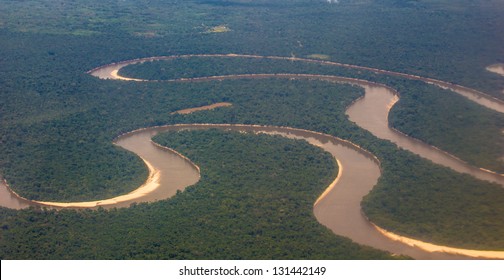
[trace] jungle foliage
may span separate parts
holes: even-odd
[[[33,199],[68,201],[108,197],[130,191],[144,180],[146,172],[140,159],[114,146],[113,139],[121,133],[147,126],[178,123],[204,122],[285,125],[329,133],[356,143],[380,157],[383,173],[379,185],[363,204],[367,214],[382,227],[437,243],[473,248],[503,248],[502,189],[439,167],[377,139],[348,121],[344,113],[346,107],[362,94],[362,89],[317,81],[264,79],[185,84],[181,83],[140,83],[97,79],[84,73],[94,67],[123,60],[151,56],[208,53],[231,53],[328,58],[334,61],[386,69],[440,79],[479,89],[502,99],[503,77],[484,71],[486,66],[503,61],[503,5],[499,0],[477,1],[424,0],[420,1],[371,0],[341,0],[339,4],[329,4],[322,0],[144,1],[0,0],[0,173],[20,194]],[[170,229],[173,242],[162,238],[166,232],[152,230],[169,218],[182,222],[183,215],[199,209],[181,211],[191,193],[206,190],[197,186],[166,201],[113,211],[15,211],[1,209],[1,258],[226,258],[227,252],[200,252],[185,234],[204,235],[198,228],[205,221],[188,221],[186,232]],[[502,152],[502,116],[491,113],[453,94],[414,82],[362,72],[308,65],[272,62],[187,60],[175,62],[172,75],[195,70],[212,71],[211,62],[222,71],[233,72],[239,62],[266,71],[285,67],[285,71],[341,74],[385,83],[400,91],[402,100],[390,115],[393,125],[405,132],[457,155],[475,165],[502,171],[497,158]],[[380,258],[386,256],[332,237],[338,249],[319,258]],[[231,102],[234,106],[185,116],[169,114],[176,110],[210,104],[216,102]],[[282,257],[281,252],[257,252],[244,252],[244,258]],[[114,221],[122,222],[114,236],[105,232]],[[208,31],[220,25],[228,26],[230,32],[214,33]],[[317,258],[306,249],[292,258]],[[228,248],[240,248],[227,235]],[[448,134],[469,136],[455,139]],[[125,236],[122,242],[116,241],[117,236]]]

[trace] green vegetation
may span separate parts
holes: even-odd
[[[2,1],[1,11],[2,15],[2,27],[19,32],[28,32],[48,34],[60,34],[80,36],[88,36],[104,34],[115,31],[124,32],[134,36],[149,37],[167,36],[171,33],[191,33],[198,26],[188,26],[181,23],[188,19],[192,23],[202,19],[204,15],[201,10],[191,13],[189,9],[194,8],[194,4],[177,3],[175,8],[175,1],[156,1],[152,3],[148,1],[92,1],[85,3],[78,1],[27,0],[29,1]],[[200,27],[199,30],[203,32],[204,28]]]
[[[311,54],[306,57],[313,59],[328,60],[330,59],[330,56],[329,55],[321,54]]]
[[[118,74],[123,76],[149,80],[168,80],[182,78],[190,78],[212,76],[229,75],[236,74],[281,73],[294,71],[300,73],[310,73],[323,71],[326,67],[299,62],[266,59],[231,57],[190,57],[188,58],[176,58],[168,60],[162,60],[137,64],[129,65],[120,69]]]
[[[230,32],[231,30],[230,28],[225,25],[219,25],[207,29],[207,33],[217,33]]]
[[[459,175],[455,176],[451,170],[416,161],[410,154],[397,159],[397,164],[403,164],[415,170],[405,175],[405,169],[396,165],[392,166],[386,165],[379,183],[365,199],[362,204],[364,211],[374,223],[392,232],[431,243],[455,247],[488,250],[504,250],[504,241],[502,237],[504,233],[504,193],[501,186],[497,185],[484,184],[467,175]]]
[[[201,122],[285,125],[329,133],[354,142],[377,155],[382,162],[383,174],[379,186],[364,203],[365,211],[382,227],[435,242],[475,248],[503,248],[502,189],[441,168],[377,139],[348,121],[344,109],[363,92],[358,88],[317,81],[264,79],[199,83],[139,83],[96,79],[84,73],[100,65],[139,57],[207,53],[231,53],[307,57],[312,54],[327,54],[331,60],[427,76],[480,89],[502,99],[503,78],[484,70],[487,65],[503,62],[504,40],[502,33],[504,7],[499,0],[477,1],[426,0],[418,1],[368,0],[342,1],[338,4],[329,4],[324,1],[290,0],[104,1],[0,0],[0,172],[21,195],[35,199],[71,201],[107,197],[127,192],[144,181],[146,169],[138,158],[114,146],[112,142],[117,135],[141,127],[163,124]],[[202,235],[205,242],[214,242],[198,227],[205,225],[203,220],[182,221],[185,214],[203,212],[199,208],[189,208],[193,193],[203,194],[207,188],[198,186],[178,195],[172,200],[113,211],[13,211],[1,209],[0,258],[220,258],[241,257],[209,250],[199,253],[197,244],[185,236]],[[411,81],[355,71],[295,63],[224,59],[220,60],[175,60],[163,73],[168,77],[211,73],[213,65],[222,74],[251,70],[347,75],[385,83],[399,90],[402,100],[392,113],[391,123],[401,130],[459,156],[475,165],[502,171],[497,159],[502,153],[502,115],[493,114],[445,91]],[[385,256],[355,253],[369,250],[349,245],[319,258],[378,258]],[[169,114],[175,110],[211,104],[215,102],[231,102],[234,106],[183,116]],[[281,252],[264,250],[260,252],[243,252],[243,258],[282,258]],[[227,235],[221,243],[235,250],[246,250]],[[207,33],[208,28],[225,24],[233,32]],[[171,227],[170,218],[188,227]],[[170,228],[169,232],[153,231],[158,225]],[[110,234],[105,231],[116,221],[117,230]],[[217,226],[207,232],[220,237]],[[306,254],[306,258],[318,258],[316,254]],[[467,136],[454,139],[450,135]]]
[[[282,137],[225,132],[216,130],[203,131],[187,131],[159,135],[155,141],[174,148],[188,156],[203,169],[200,182],[169,200],[150,204],[140,204],[127,209],[104,211],[42,211],[24,210],[14,214],[7,210],[2,210],[2,228],[0,242],[0,258],[43,259],[248,259],[381,259],[392,257],[376,250],[356,245],[346,238],[338,237],[317,222],[312,212],[313,203],[334,177],[336,166],[333,157],[303,141],[290,140]]]
[[[504,173],[504,115],[482,107],[452,92],[416,83],[415,87],[405,88],[403,84],[397,89],[407,94],[400,95],[403,97],[392,110],[389,119],[392,126],[405,133],[415,138],[420,139],[427,143],[438,147],[476,166],[492,170],[497,172]]]

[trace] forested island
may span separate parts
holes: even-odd
[[[504,115],[477,104],[453,92],[421,82],[365,71],[298,61],[240,58],[199,57],[148,62],[123,67],[118,74],[157,82],[140,82],[97,79],[86,72],[100,66],[136,58],[192,54],[242,54],[305,58],[359,65],[433,78],[479,90],[503,101],[504,77],[486,70],[486,66],[504,62],[503,5],[498,1],[442,0],[408,1],[380,0],[342,0],[335,4],[317,0],[149,1],[0,1],[0,175],[16,193],[28,199],[54,201],[82,201],[112,197],[132,191],[145,181],[148,171],[139,157],[112,144],[118,135],[140,128],[179,123],[229,123],[286,126],[326,133],[352,142],[378,157],[382,173],[377,185],[362,203],[363,211],[375,225],[412,238],[455,247],[485,250],[504,250],[504,191],[499,184],[482,181],[435,164],[376,137],[347,119],[346,109],[365,93],[360,87],[312,79],[242,79],[193,82],[165,82],[172,79],[241,74],[282,73],[337,75],[385,84],[398,92],[401,100],[391,110],[388,124],[401,132],[447,152],[468,163],[500,174],[504,173]],[[155,141],[181,152],[203,168],[201,181],[170,199],[113,210],[53,210],[0,208],[0,259],[391,259],[391,254],[360,245],[334,234],[319,224],[312,214],[313,203],[337,172],[337,164],[327,155],[306,143],[277,137],[211,131],[162,134]],[[233,106],[183,115],[172,112],[226,101]]]

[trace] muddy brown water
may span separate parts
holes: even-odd
[[[365,89],[366,93],[364,97],[356,101],[353,105],[348,108],[347,113],[349,119],[379,138],[391,141],[399,146],[433,162],[450,168],[458,172],[471,175],[479,179],[497,183],[504,187],[504,176],[472,166],[457,158],[443,151],[396,131],[388,126],[388,116],[390,109],[398,99],[397,95],[390,89],[385,87],[377,86],[362,85]]]
[[[10,189],[7,184],[4,180],[0,180],[0,206],[18,210],[21,209],[27,208],[31,206],[36,206],[28,200],[22,198],[17,195],[12,191]]]

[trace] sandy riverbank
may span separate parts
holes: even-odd
[[[32,201],[35,203],[42,206],[48,206],[60,208],[91,208],[115,205],[124,202],[133,201],[150,193],[158,189],[160,185],[160,171],[147,161],[144,158],[143,160],[149,170],[149,174],[147,180],[138,188],[127,194],[107,199],[101,200],[81,202],[58,202],[36,201]]]
[[[486,70],[487,70],[494,73],[504,76],[504,64],[495,64],[487,67]]]
[[[188,114],[199,111],[212,110],[216,108],[223,107],[228,107],[232,106],[232,103],[224,102],[218,102],[220,103],[216,103],[209,105],[198,107],[184,109],[173,112],[170,114],[180,114],[185,115],[183,114]]]

